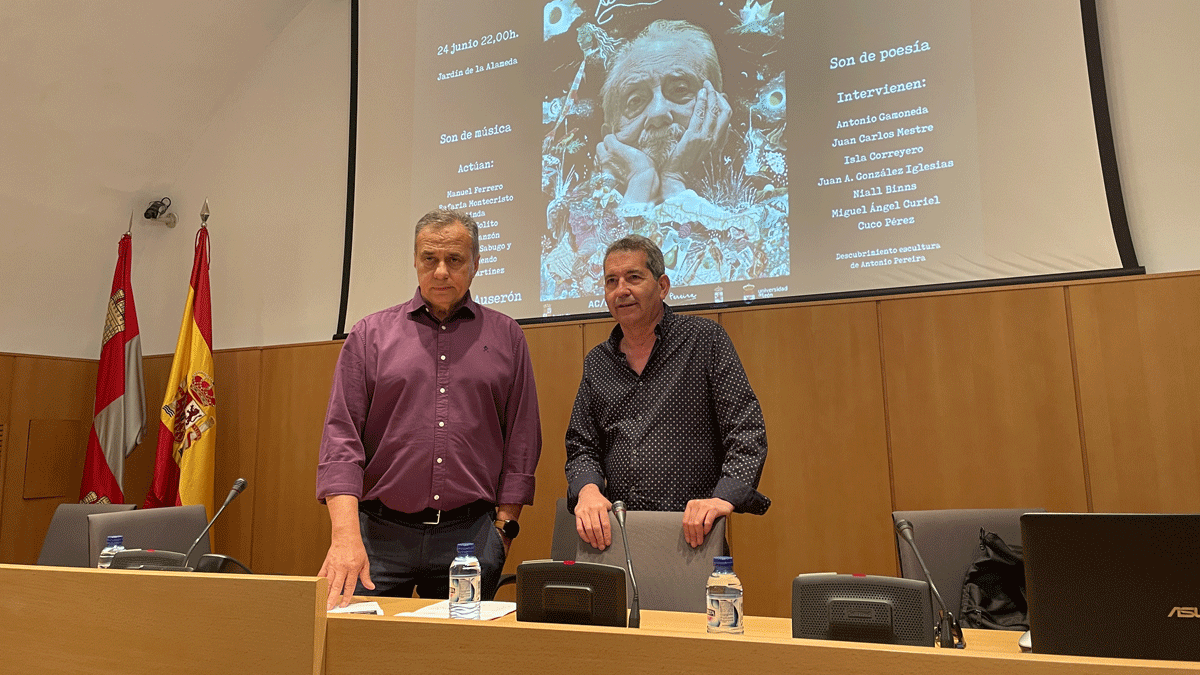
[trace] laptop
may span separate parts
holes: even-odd
[[[1200,514],[1029,513],[1021,517],[1032,652],[1046,654],[1200,661]]]

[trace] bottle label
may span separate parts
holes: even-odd
[[[477,602],[480,598],[480,576],[473,576],[462,578],[451,578],[449,588],[449,604]]]
[[[741,628],[743,618],[741,608],[741,598],[721,598],[712,597],[708,598],[707,617],[709,630],[715,629],[736,630]]]

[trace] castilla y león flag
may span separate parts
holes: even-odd
[[[93,423],[88,443],[79,501],[83,503],[125,503],[122,485],[124,461],[140,441],[144,432],[146,418],[140,338],[131,284],[131,235],[126,233],[119,242],[118,259],[107,310],[98,371]]]
[[[197,235],[189,293],[166,391],[160,413],[160,425],[153,483],[142,508],[182,505],[204,504],[209,515],[213,515],[213,483],[215,452],[216,397],[214,388],[207,228],[202,225]]]

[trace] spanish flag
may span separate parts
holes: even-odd
[[[209,517],[213,515],[213,485],[215,454],[216,397],[214,389],[209,275],[208,230],[203,224],[197,234],[189,293],[166,391],[160,413],[160,426],[153,484],[142,508],[182,505],[203,504]]]

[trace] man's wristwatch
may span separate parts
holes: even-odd
[[[510,540],[514,539],[518,536],[520,529],[518,521],[511,520],[498,519],[494,521],[495,526],[502,536]]]

